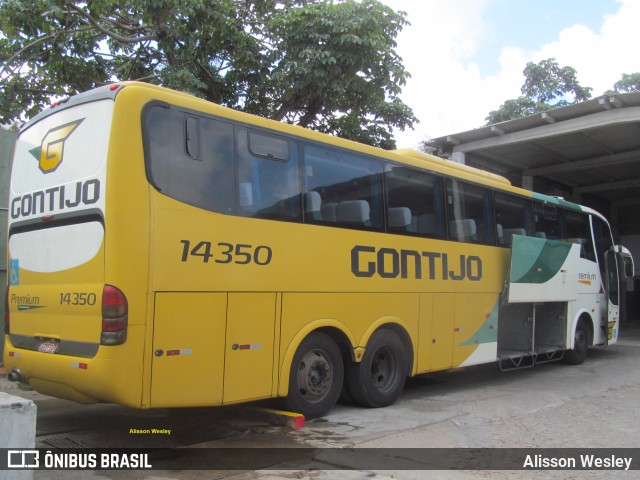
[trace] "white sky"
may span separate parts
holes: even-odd
[[[402,99],[413,109],[420,122],[413,131],[396,132],[398,148],[414,148],[422,140],[482,127],[489,112],[498,108],[505,100],[518,97],[524,80],[522,72],[528,61],[538,62],[554,56],[560,65],[575,67],[580,85],[593,88],[592,97],[601,95],[620,79],[622,74],[640,72],[640,34],[640,0],[381,0],[394,9],[406,11],[410,23],[399,36],[397,49],[412,77],[403,89]]]

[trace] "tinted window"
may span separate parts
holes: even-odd
[[[495,244],[495,226],[493,220],[493,204],[491,192],[487,189],[455,180],[449,179],[447,183],[447,199],[449,239],[473,243]]]
[[[305,161],[304,171],[306,184],[305,203],[305,213],[307,221],[325,223],[354,228],[376,229],[380,230],[384,227],[382,211],[381,163],[349,152],[323,147],[308,145],[304,149]]]
[[[566,220],[567,240],[581,245],[581,257],[595,262],[596,260],[595,253],[591,237],[589,222],[589,217],[583,213],[571,211],[566,211],[565,216]]]
[[[275,160],[280,160],[286,162],[290,161],[290,141],[287,139],[261,133],[253,131],[249,131],[249,150],[253,155],[260,156]]]
[[[144,123],[147,170],[151,183],[163,193],[188,204],[208,210],[224,213],[233,213],[235,209],[235,183],[233,137],[233,128],[231,124],[208,118],[196,118],[177,109],[160,106],[152,106],[146,110]]]
[[[295,149],[290,149],[288,139],[260,133],[241,128],[237,135],[238,183],[238,199],[239,211],[241,215],[275,219],[294,220],[300,218],[301,206],[301,191],[297,158]]]
[[[535,236],[547,239],[560,239],[564,237],[562,233],[562,215],[563,211],[554,204],[534,202],[534,220]]]
[[[515,234],[526,236],[533,236],[532,210],[531,201],[522,197],[496,192],[495,197],[496,221],[497,233],[499,245],[510,246],[512,242],[512,236]]]
[[[407,232],[427,236],[444,237],[446,233],[443,187],[443,179],[432,174],[401,166],[387,165],[385,175],[385,185],[387,196],[387,232]]]

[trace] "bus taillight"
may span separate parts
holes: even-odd
[[[126,297],[122,291],[115,287],[110,285],[105,285],[103,290],[102,309],[102,322],[101,345],[119,345],[124,343],[127,337],[128,317],[128,305]]]

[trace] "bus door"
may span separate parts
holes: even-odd
[[[617,333],[615,330],[618,324],[620,311],[620,282],[615,252],[609,249],[605,254],[604,258],[605,262],[605,276],[604,281],[607,311],[607,331],[605,337],[605,344],[608,344],[609,340],[613,338],[617,338]]]
[[[151,406],[178,406],[217,405],[270,397],[272,393],[276,310],[276,293],[219,293],[164,292],[156,294],[151,388]]]
[[[634,274],[633,258],[628,250],[622,246],[613,244],[611,232],[608,224],[597,216],[592,216],[592,226],[602,281],[602,288],[600,298],[600,305],[603,321],[604,339],[603,343],[607,344],[611,341],[616,341],[619,333],[620,309],[620,283],[620,266],[624,278],[632,278]]]

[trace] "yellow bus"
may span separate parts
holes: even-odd
[[[341,395],[367,407],[383,407],[396,401],[408,376],[497,360],[506,368],[562,357],[570,363],[584,362],[589,346],[615,343],[619,332],[618,262],[623,248],[614,246],[608,223],[597,211],[513,187],[505,178],[412,151],[385,151],[231,110],[188,95],[142,83],[124,82],[77,95],[39,114],[21,129],[14,157],[9,203],[9,264],[4,359],[11,380],[27,381],[38,392],[83,403],[109,402],[137,408],[215,406],[280,397],[288,408],[312,418],[327,414]]]

